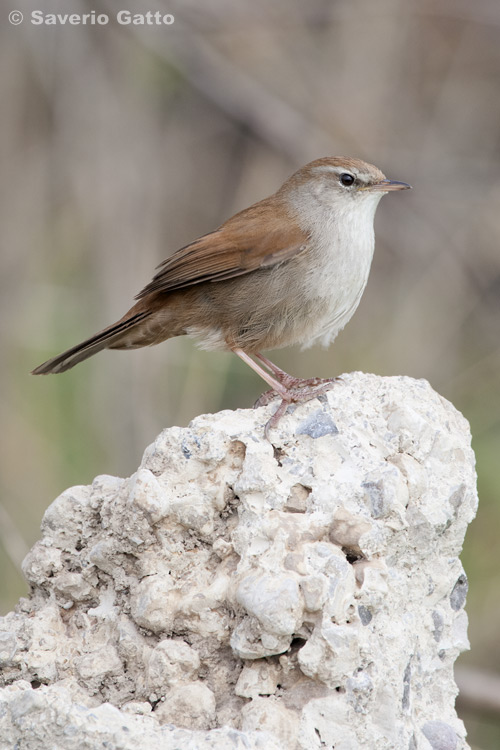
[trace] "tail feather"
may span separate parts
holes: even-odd
[[[50,359],[33,370],[32,374],[36,375],[54,373],[61,373],[71,368],[80,362],[92,356],[98,352],[111,346],[119,340],[123,333],[134,327],[138,323],[142,321],[151,314],[148,310],[136,314],[105,329],[86,340],[62,353]]]

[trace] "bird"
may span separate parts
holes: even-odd
[[[193,337],[202,349],[231,351],[253,369],[271,387],[256,403],[260,406],[280,396],[280,404],[265,426],[265,436],[276,426],[290,404],[308,401],[330,389],[336,378],[295,378],[271,362],[262,352],[298,344],[305,348],[317,343],[330,345],[355,312],[367,283],[374,251],[374,215],[381,197],[390,192],[410,189],[410,184],[389,179],[376,167],[360,159],[351,157],[323,157],[310,162],[291,175],[274,194],[235,214],[216,229],[180,248],[159,265],[153,278],[135,297],[136,302],[118,321],[35,368],[33,374],[62,373],[104,349],[126,350],[150,346],[181,335]]]

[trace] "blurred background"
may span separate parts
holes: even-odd
[[[481,509],[466,538],[463,560],[470,582],[468,605],[472,651],[460,658],[463,698],[459,708],[473,748],[500,748],[500,691],[494,674],[500,674],[500,475],[500,341],[500,5],[497,0],[273,0],[155,0],[149,5],[133,0],[133,12],[160,11],[175,15],[172,26],[119,26],[114,19],[123,3],[74,0],[2,0],[0,31],[0,248],[1,403],[0,609],[6,613],[26,591],[20,561],[37,538],[44,508],[68,485],[89,483],[97,473],[128,476],[135,470],[147,445],[168,425],[186,425],[197,413],[250,406],[264,388],[258,377],[233,355],[199,352],[190,340],[179,339],[150,350],[102,353],[62,376],[31,378],[30,369],[122,316],[161,259],[248,205],[268,195],[303,163],[324,155],[354,155],[375,163],[391,178],[411,182],[414,191],[384,198],[376,217],[377,247],[370,280],[358,312],[330,350],[282,350],[272,358],[286,370],[300,376],[329,376],[352,370],[425,378],[470,419],[477,460]],[[28,19],[33,8],[46,12],[107,13],[112,20],[105,26],[33,26]],[[6,20],[13,7],[25,13],[25,22],[15,27]]]

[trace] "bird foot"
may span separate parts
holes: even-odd
[[[264,406],[268,405],[272,401],[277,398],[281,397],[277,391],[270,389],[262,394],[255,402],[253,405],[254,409]]]
[[[287,382],[280,378],[280,382],[286,387],[291,396],[289,400],[273,389],[264,392],[256,401],[253,406],[254,409],[267,405],[275,399],[280,397],[288,403],[297,402],[305,402],[314,398],[329,389],[333,383],[342,382],[342,377],[338,376],[334,378],[325,379],[317,378],[303,379],[297,378],[287,375]]]
[[[286,376],[295,386],[287,388],[286,394],[282,395],[274,390],[267,391],[254,403],[254,408],[267,405],[277,397],[281,397],[281,402],[277,409],[265,425],[264,432],[267,439],[269,440],[269,431],[277,425],[291,403],[304,403],[326,393],[337,382],[343,380],[339,377],[326,379],[316,378],[306,379],[294,378],[291,376]]]
[[[340,379],[338,377],[326,379],[318,378],[312,378],[306,379],[294,377],[284,373],[284,377],[276,376],[279,381],[289,390],[294,390],[312,388],[319,386],[323,386],[329,383],[332,383]]]

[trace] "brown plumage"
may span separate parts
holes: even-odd
[[[43,374],[64,372],[83,360],[105,348],[120,349],[136,348],[156,344],[168,338],[185,334],[188,328],[198,329],[219,327],[226,330],[227,345],[216,348],[248,347],[248,334],[239,335],[233,322],[243,316],[237,314],[240,305],[236,299],[232,299],[233,285],[226,282],[262,269],[269,269],[292,258],[306,249],[307,236],[287,214],[286,206],[278,216],[268,198],[238,213],[213,232],[203,236],[179,250],[160,264],[158,272],[136,297],[139,301],[119,321],[78,345],[55,357],[35,369],[32,374]],[[255,277],[248,285],[258,295],[259,282]],[[247,327],[248,317],[245,311],[239,328]],[[211,318],[207,327],[207,315]],[[181,289],[183,294],[174,294]]]
[[[278,215],[275,205],[267,198],[236,214],[215,231],[203,236],[179,250],[160,264],[160,269],[151,282],[137,295],[135,299],[142,299],[152,292],[169,292],[207,281],[212,282],[225,280],[246,274],[261,268],[269,268],[296,255],[304,246],[307,236],[293,222],[293,218],[287,214],[286,205],[281,206],[282,211]]]
[[[130,349],[153,345],[172,337],[186,334],[197,338],[203,348],[232,350],[254,368],[283,398],[283,402],[306,400],[314,395],[301,381],[288,376],[258,353],[263,350],[298,343],[331,342],[356,309],[367,279],[373,251],[373,218],[378,201],[384,193],[409,186],[387,180],[379,169],[357,159],[336,157],[327,157],[310,163],[290,177],[274,195],[236,214],[218,228],[177,251],[160,265],[156,274],[138,295],[136,304],[116,323],[36,368],[32,374],[61,373],[103,349]],[[269,372],[265,371],[250,358],[249,353],[261,360]]]

